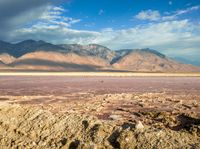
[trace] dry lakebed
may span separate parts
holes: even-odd
[[[153,148],[166,149],[183,148],[200,149],[200,77],[180,76],[63,76],[59,76],[9,75],[0,75],[0,148],[5,149],[17,148],[22,149],[26,148],[45,149],[60,148],[64,149],[70,148],[101,149],[105,148],[138,149],[149,149]]]

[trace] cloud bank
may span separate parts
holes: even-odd
[[[142,11],[138,13],[135,17],[136,18],[142,20],[148,20],[155,21],[159,20],[161,16],[160,15],[159,11],[155,10],[154,11],[152,10],[145,10],[147,11]]]

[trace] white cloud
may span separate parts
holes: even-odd
[[[136,18],[142,20],[147,20],[156,21],[160,19],[160,15],[159,11],[153,10],[145,10],[147,11],[142,11],[138,13],[135,17]]]
[[[63,12],[66,11],[65,9],[61,7],[56,6],[51,8],[55,11]]]
[[[84,44],[95,43],[102,44],[109,47],[113,49],[128,48],[143,48],[147,47],[154,48],[163,49],[171,47],[176,47],[176,49],[183,49],[185,45],[188,48],[194,45],[195,46],[200,42],[200,38],[198,34],[195,33],[200,29],[197,24],[190,23],[188,20],[181,20],[179,21],[168,21],[159,23],[155,23],[142,26],[139,26],[127,29],[119,30],[114,30],[111,28],[107,28],[102,30],[98,32],[91,31],[77,30],[73,30],[60,25],[54,24],[49,25],[49,24],[42,23],[34,25],[29,28],[18,29],[16,32],[13,32],[12,37],[13,39],[20,38],[19,40],[27,39],[31,38],[35,39],[40,40],[40,39],[56,43],[77,43]]]
[[[188,13],[192,11],[198,10],[200,8],[199,4],[198,6],[189,7],[189,8],[183,10],[179,10],[175,12],[175,15],[180,15]]]
[[[199,10],[200,9],[200,5],[196,5],[198,6],[193,6],[185,9],[179,10],[176,11],[171,13],[169,12],[168,11],[168,15],[162,17],[162,20],[172,20],[177,19],[178,16],[189,13],[193,11]]]
[[[173,20],[177,19],[178,16],[189,13],[193,11],[196,11],[200,9],[200,5],[196,5],[198,6],[193,6],[185,9],[179,10],[172,12],[165,12],[165,15],[161,15],[159,11],[155,10],[145,10],[144,12],[144,10],[138,13],[135,17],[137,19],[142,20],[157,21],[162,21]],[[169,0],[169,4],[172,4],[171,0],[170,2]]]
[[[58,25],[62,26],[69,27],[73,24],[77,23],[81,21],[80,19],[76,19],[69,17],[64,16],[62,15],[65,11],[66,10],[61,7],[55,6],[48,6],[44,12],[42,13],[41,17],[37,20],[38,24],[45,23],[49,25]]]
[[[145,25],[146,26],[140,26],[132,28],[121,30],[111,30],[111,29],[104,31],[101,32],[101,36],[96,38],[96,42],[101,43],[105,45],[109,45],[110,47],[117,48],[128,48],[133,47],[137,48],[152,47],[157,47],[159,46],[161,48],[165,47],[169,44],[170,45],[171,43],[178,42],[190,39],[194,35],[191,30],[191,26],[189,22],[187,20],[184,20],[180,21],[174,21],[158,23]]]

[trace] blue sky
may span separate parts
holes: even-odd
[[[200,1],[196,0],[189,1],[187,0],[159,0],[125,0],[127,1],[121,0],[72,0],[72,1],[61,6],[67,10],[69,10],[64,14],[70,16],[74,18],[82,18],[82,23],[76,24],[72,28],[79,29],[96,30],[98,31],[104,28],[122,29],[126,28],[135,27],[133,26],[149,23],[149,21],[134,19],[135,14],[136,15],[143,10],[143,11],[148,10],[157,10],[162,15],[169,12],[169,13],[173,13],[174,11],[187,9],[191,6],[196,6],[200,5]],[[179,17],[186,17],[192,19],[197,16],[199,20],[199,11],[196,12],[193,12]]]
[[[200,65],[200,0],[56,0],[14,0],[0,0],[0,40],[11,42],[17,42],[28,39],[43,40],[56,44],[67,43],[87,44],[94,43],[103,45],[114,50],[123,49],[149,48],[154,49],[168,56],[186,60]]]

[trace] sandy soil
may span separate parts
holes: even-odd
[[[200,148],[200,78],[196,77],[94,77],[44,76],[0,76],[0,144],[1,148],[98,148]]]

